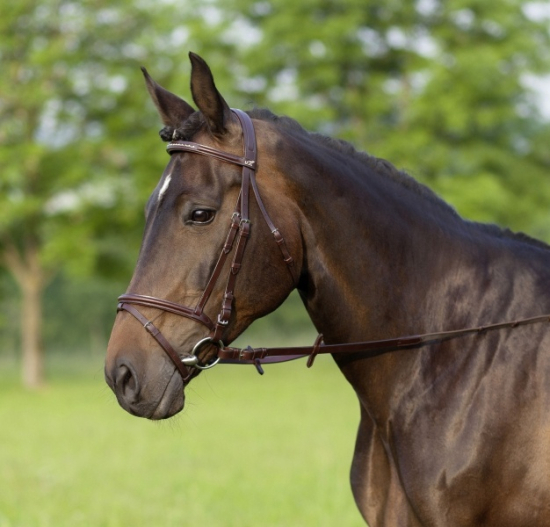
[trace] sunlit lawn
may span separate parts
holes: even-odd
[[[363,525],[352,499],[348,478],[358,417],[358,405],[352,391],[330,358],[319,357],[314,367],[308,371],[304,361],[266,367],[266,374],[261,378],[252,367],[222,365],[199,376],[188,389],[186,409],[178,418],[155,424],[124,413],[103,381],[101,360],[95,359],[92,374],[58,375],[39,393],[24,392],[11,378],[0,377],[0,527],[155,526],[352,526]]]

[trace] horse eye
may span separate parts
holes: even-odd
[[[191,217],[191,221],[195,223],[203,224],[208,223],[213,220],[215,213],[214,211],[208,210],[199,209],[192,212]]]

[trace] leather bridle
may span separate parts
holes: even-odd
[[[188,368],[209,369],[221,360],[219,355],[211,363],[200,364],[198,354],[203,347],[211,344],[217,346],[220,350],[227,349],[220,338],[230,321],[235,293],[236,280],[240,270],[251,227],[249,212],[249,205],[251,189],[263,217],[271,232],[291,275],[294,285],[298,284],[298,277],[293,259],[279,230],[273,223],[263,204],[256,182],[255,175],[257,152],[255,133],[252,121],[246,113],[237,109],[232,109],[241,124],[245,154],[241,157],[204,145],[187,141],[172,141],[167,146],[168,153],[181,152],[190,152],[210,157],[242,167],[241,191],[231,218],[229,231],[219,257],[205,289],[196,306],[192,308],[173,302],[149,296],[136,294],[124,294],[119,297],[118,311],[126,311],[135,317],[157,341],[177,367],[185,381],[191,377]],[[154,308],[188,318],[204,325],[210,330],[209,336],[200,340],[194,347],[191,353],[180,357],[157,327],[136,309],[135,305]],[[219,278],[229,255],[233,250],[233,256],[220,311],[215,322],[204,313],[204,309]],[[233,362],[232,358],[223,362]]]
[[[136,318],[160,345],[172,361],[181,375],[185,384],[192,378],[194,369],[208,369],[219,363],[254,364],[259,372],[264,373],[260,364],[286,361],[301,357],[308,356],[307,366],[311,367],[318,353],[347,353],[353,358],[367,358],[402,349],[411,349],[441,341],[470,334],[481,334],[488,331],[550,321],[550,315],[546,315],[477,327],[381,340],[335,344],[324,344],[322,335],[318,336],[313,346],[243,349],[226,347],[221,338],[230,321],[235,293],[236,279],[241,268],[245,249],[250,233],[249,201],[251,188],[263,218],[271,232],[291,275],[294,285],[298,284],[299,276],[284,239],[267,212],[260,196],[255,177],[257,150],[253,122],[246,113],[237,109],[231,109],[241,123],[245,154],[241,157],[205,145],[186,141],[172,141],[167,146],[168,153],[181,152],[191,152],[242,167],[241,191],[231,218],[229,231],[217,262],[202,295],[194,308],[166,300],[139,294],[124,294],[119,297],[117,311],[126,311]],[[210,334],[196,343],[191,353],[180,356],[154,324],[138,311],[136,305],[160,310],[188,318],[205,326],[210,330]],[[203,312],[231,251],[233,256],[220,311],[215,322]],[[216,357],[210,362],[202,365],[198,356],[204,346],[215,345],[218,349]]]

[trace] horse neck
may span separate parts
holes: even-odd
[[[347,158],[335,152],[332,164],[326,155],[319,159],[312,153],[301,157],[305,163],[300,174],[302,201],[308,204],[302,223],[305,251],[306,278],[300,285],[300,292],[312,321],[325,338],[325,342],[345,342],[455,329],[499,321],[499,313],[492,314],[488,304],[503,301],[510,303],[518,272],[518,263],[511,240],[502,240],[463,220],[446,205],[386,176],[374,172],[361,161]],[[549,251],[540,251],[545,262],[536,272],[544,268],[550,272]],[[528,312],[518,316],[529,316],[539,314]],[[539,253],[533,247],[529,257]]]

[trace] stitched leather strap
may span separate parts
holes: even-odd
[[[240,226],[240,214],[234,212],[232,216],[230,228],[218,260],[206,287],[194,311],[196,313],[202,313],[205,306],[223,269],[228,256],[233,248],[233,245]],[[236,209],[240,209],[240,194],[236,207]]]
[[[126,304],[133,304],[160,309],[168,312],[194,320],[203,324],[211,330],[214,330],[215,325],[205,313],[196,313],[195,310],[173,302],[152,297],[146,295],[130,294],[124,294],[118,297],[119,303]]]
[[[181,362],[181,358],[154,324],[145,317],[136,309],[131,305],[122,302],[118,304],[117,311],[127,311],[136,318],[151,335],[155,339],[168,355],[178,370],[183,379],[184,383],[191,379],[193,369],[187,367]]]
[[[283,260],[287,265],[293,279],[295,285],[298,285],[299,277],[295,268],[294,261],[289,252],[285,241],[278,228],[273,224],[262,200],[256,182],[255,177],[251,177],[251,183],[256,200],[264,219],[276,241],[283,256]]]
[[[239,156],[224,152],[208,146],[186,141],[179,141],[175,142],[172,142],[167,145],[167,151],[170,153],[177,151],[186,151],[214,158],[228,163],[251,168],[255,168],[255,161]]]
[[[476,327],[440,332],[422,334],[388,339],[338,344],[323,344],[321,334],[313,346],[258,348],[250,348],[242,349],[227,347],[221,348],[217,354],[223,363],[228,360],[253,364],[257,360],[263,362],[277,362],[277,358],[287,357],[306,356],[314,357],[318,354],[338,354],[342,353],[351,354],[357,354],[357,358],[369,358],[390,352],[405,349],[413,349],[440,341],[446,340],[472,334],[482,334],[488,331],[503,329],[511,329],[521,326],[545,322],[550,323],[550,313],[540,316]]]

